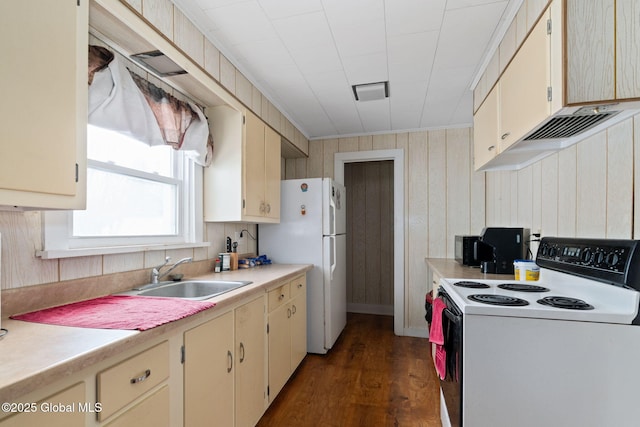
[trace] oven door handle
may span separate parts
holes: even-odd
[[[444,315],[452,322],[457,325],[460,325],[462,321],[462,317],[461,315],[457,315],[447,308],[446,307],[443,311]]]

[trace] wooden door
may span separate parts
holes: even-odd
[[[567,100],[569,104],[611,99],[615,99],[615,71],[614,10],[614,0],[566,0],[566,46]]]
[[[640,49],[637,42],[640,38],[640,1],[636,0],[616,0],[616,30],[615,34],[616,46],[616,98],[622,99],[627,98],[640,98]]]
[[[345,165],[345,184],[347,190],[347,302],[352,308],[357,307],[359,311],[377,312],[381,309],[393,313],[393,276],[394,242],[393,205],[394,201],[393,186],[393,161],[372,161],[374,162],[350,163]]]

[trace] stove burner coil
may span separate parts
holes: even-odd
[[[486,289],[491,287],[487,284],[477,282],[469,281],[462,281],[454,283],[454,286],[477,289]]]
[[[575,310],[590,310],[594,309],[594,307],[582,300],[575,298],[559,296],[548,296],[537,301],[538,303],[556,308],[568,309]]]
[[[498,285],[498,287],[505,290],[525,292],[549,292],[549,289],[538,285],[527,284],[521,283],[506,283]]]
[[[526,300],[509,296],[496,294],[476,294],[468,296],[468,299],[476,302],[493,305],[504,306],[525,306],[529,304]]]

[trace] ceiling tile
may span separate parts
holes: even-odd
[[[308,137],[315,138],[348,134],[438,128],[469,124],[472,120],[472,97],[470,86],[489,54],[493,39],[506,28],[505,15],[524,0],[172,0],[241,72]],[[390,99],[366,103],[354,101],[351,84],[389,80]]]
[[[447,0],[432,0],[428,1],[420,0],[403,0],[401,1],[385,1],[386,25],[387,35],[391,36],[395,35],[417,33],[438,30],[440,29]]]
[[[258,0],[268,18],[272,20],[314,12],[322,10],[322,5],[320,0]],[[204,2],[209,0],[200,0]]]

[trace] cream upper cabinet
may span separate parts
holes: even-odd
[[[279,135],[252,113],[248,111],[242,112],[228,106],[219,106],[206,109],[214,142],[213,164],[205,169],[204,180],[204,203],[205,221],[273,223],[279,221],[280,199],[281,147]]]
[[[498,154],[499,142],[498,126],[499,122],[498,115],[498,84],[492,90],[474,115],[474,166],[477,169],[484,165]]]
[[[280,151],[281,147],[280,136],[252,113],[247,110],[246,117],[245,180],[245,215],[268,219],[262,222],[275,222],[279,221],[280,197]]]
[[[0,53],[3,59],[0,64],[0,92],[2,96],[0,112],[3,122],[0,138],[3,153],[0,157],[0,206],[39,209],[84,209],[86,197],[86,137],[88,90],[87,72],[88,56],[88,0],[63,0],[52,2],[40,2],[8,0],[0,2]]]
[[[538,22],[504,72],[499,81],[500,86],[499,95],[499,118],[500,152],[505,150],[531,130],[550,114],[550,101],[548,91],[550,87],[550,54],[551,50],[550,38],[547,32],[547,22],[550,16],[548,11]]]
[[[639,45],[640,35],[640,0],[616,0],[616,29],[615,33],[616,47],[616,96],[619,99],[634,98],[640,98],[640,49]]]
[[[567,29],[567,100],[568,104],[597,101],[615,98],[615,53],[614,8],[615,0],[566,0]]]

